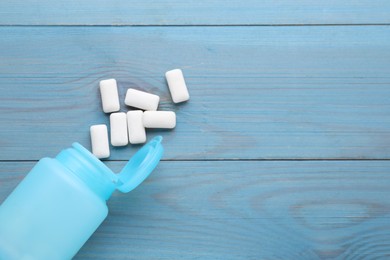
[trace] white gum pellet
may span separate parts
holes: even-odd
[[[146,141],[146,134],[145,129],[143,125],[143,111],[139,110],[135,110],[127,112],[127,122],[128,126],[129,142],[132,144],[136,144],[145,143]]]
[[[176,115],[174,112],[170,111],[145,111],[143,115],[143,123],[144,127],[149,128],[164,128],[171,129],[175,127],[176,125]]]
[[[129,106],[138,108],[143,110],[156,111],[160,100],[159,96],[145,92],[130,88],[127,91],[125,99],[125,104]]]
[[[178,103],[183,102],[189,100],[189,94],[184,78],[182,71],[179,69],[175,69],[169,71],[165,74],[167,82],[171,95],[172,99],[174,103]]]
[[[122,112],[118,112],[116,113],[112,113],[110,116],[110,130],[111,144],[114,146],[124,146],[128,144],[128,137],[127,120],[126,113]]]
[[[117,111],[119,111],[120,107],[118,92],[117,84],[115,79],[106,79],[108,80],[104,80],[100,81],[100,88],[102,103],[103,110],[105,113],[109,113]]]
[[[94,125],[90,127],[90,131],[92,148],[92,153],[98,158],[108,158],[110,155],[109,145],[108,136],[107,126],[103,124],[99,125]]]

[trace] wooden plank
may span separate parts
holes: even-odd
[[[31,160],[53,155],[76,140],[89,148],[89,125],[108,122],[108,116],[102,113],[98,88],[99,80],[111,77],[118,79],[121,99],[123,102],[126,88],[133,87],[161,95],[160,109],[177,111],[178,127],[173,131],[149,131],[149,136],[163,134],[166,150],[164,159],[263,159],[352,158],[377,159],[390,158],[390,61],[390,26],[357,26],[337,27],[116,27],[4,27],[0,28],[0,121],[2,125],[0,132],[0,160]],[[165,71],[178,67],[184,69],[192,100],[182,105],[175,105],[171,102],[164,76]],[[128,147],[121,149],[113,149],[111,160],[127,159],[136,149]],[[128,110],[122,103],[123,110]]]
[[[76,259],[278,259],[384,259],[390,257],[390,203],[388,199],[390,195],[390,161],[346,161],[268,162],[250,161],[248,162],[162,162],[157,169],[143,185],[130,194],[121,194],[115,193],[109,202],[110,213],[107,219],[77,255]],[[0,202],[6,197],[31,167],[32,163],[4,163],[0,164]],[[123,166],[124,162],[112,162],[108,165],[117,171]]]
[[[0,25],[7,25],[268,25],[291,24],[376,24],[390,23],[390,2],[386,0],[346,0],[342,1],[336,0],[323,1],[307,0],[281,0],[277,1],[271,0],[258,1],[254,0],[241,1],[237,0],[224,1],[220,0],[199,1],[193,0],[174,0],[170,1],[158,0],[150,1],[118,0],[113,2],[108,0],[92,1],[63,0],[55,1],[13,0],[1,0],[0,5]]]

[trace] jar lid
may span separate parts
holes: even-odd
[[[163,152],[163,147],[161,143],[163,137],[157,136],[150,141],[141,148],[129,161],[118,175],[116,187],[119,191],[126,193],[131,191],[144,181],[155,168],[158,164],[162,156]]]

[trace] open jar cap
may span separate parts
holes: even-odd
[[[144,181],[155,168],[158,164],[162,156],[163,152],[163,147],[161,143],[163,137],[157,136],[150,141],[141,148],[129,161],[122,170],[117,176],[118,177],[116,185],[116,189],[122,192],[126,193],[131,191]]]

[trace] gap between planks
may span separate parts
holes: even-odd
[[[249,161],[260,162],[278,162],[276,161],[285,162],[292,162],[296,161],[300,162],[321,161],[390,161],[390,159],[385,158],[381,159],[376,158],[372,159],[344,158],[322,158],[317,159],[313,158],[302,158],[294,159],[290,158],[282,159],[245,159],[239,158],[241,159],[162,159],[161,162],[203,162],[238,162],[242,161],[245,162]],[[0,163],[24,162],[28,163],[29,162],[38,162],[38,160],[0,160]],[[102,160],[102,162],[126,162],[129,160]]]
[[[38,25],[24,24],[0,24],[0,27],[320,27],[343,26],[389,26],[390,23],[355,23],[351,24],[345,23],[335,24],[332,23],[328,24],[212,24],[208,25],[204,24],[191,24],[187,25],[167,24],[133,24],[114,24],[110,25],[108,24],[104,25],[94,24],[60,24],[42,25],[36,24]]]

